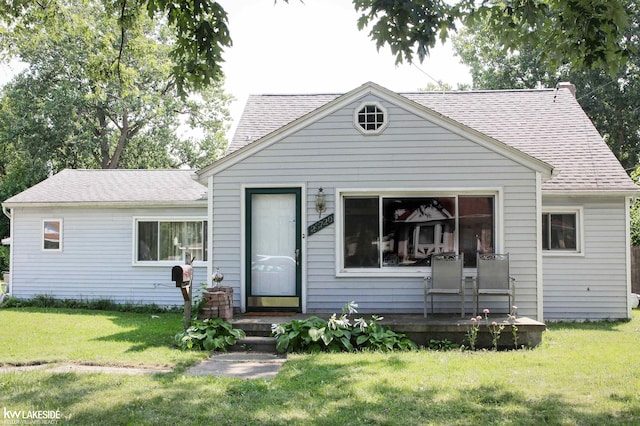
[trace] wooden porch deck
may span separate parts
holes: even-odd
[[[462,319],[458,316],[450,315],[430,315],[426,319],[421,315],[378,314],[384,319],[380,322],[396,332],[405,334],[418,345],[428,347],[430,340],[448,340],[456,344],[469,346],[467,333],[471,325],[470,319]],[[492,315],[489,319],[489,323],[494,321],[504,325],[498,344],[501,349],[514,348],[514,338],[512,332],[513,325],[517,325],[518,346],[535,347],[542,342],[542,333],[547,329],[545,324],[526,317],[521,317],[509,322],[506,315]],[[248,336],[269,336],[271,332],[271,325],[289,322],[293,319],[301,320],[314,315],[324,318],[329,318],[330,314],[280,314],[254,313],[240,314],[236,313],[231,321],[234,327],[243,329]],[[481,320],[476,344],[476,348],[492,348],[492,340],[488,330],[487,320]],[[351,319],[362,317],[368,320],[371,315],[365,314],[352,314]]]

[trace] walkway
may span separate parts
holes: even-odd
[[[266,353],[238,352],[232,352],[212,355],[209,359],[187,370],[186,374],[196,376],[234,377],[244,379],[271,379],[276,376],[280,368],[286,360],[285,356]]]
[[[197,365],[192,367],[185,372],[185,375],[198,376],[233,377],[243,379],[273,379],[286,360],[286,356],[264,353],[238,352],[230,353],[217,353]],[[28,371],[42,371],[50,373],[97,373],[131,375],[156,374],[172,373],[173,369],[161,368],[147,368],[125,367],[99,366],[72,364],[51,363],[25,366],[18,366],[0,367],[0,374],[4,373]]]

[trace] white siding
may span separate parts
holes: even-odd
[[[171,266],[133,266],[133,218],[141,216],[150,217],[206,217],[206,208],[166,209],[143,209],[75,208],[13,208],[12,251],[13,256],[12,273],[12,292],[15,297],[28,298],[43,294],[66,299],[109,299],[114,301],[147,304],[154,303],[164,306],[184,304],[181,293],[171,280]],[[63,219],[63,250],[59,252],[42,252],[42,220],[46,218]],[[199,283],[207,280],[206,266],[194,267],[194,291],[200,288]]]
[[[627,284],[625,206],[624,196],[609,199],[580,198],[562,199],[555,197],[543,197],[543,208],[554,206],[582,206],[584,218],[584,242],[585,252],[583,256],[557,256],[543,255],[544,283],[544,320],[571,320],[627,318]]]
[[[447,190],[500,189],[503,204],[500,213],[503,230],[501,251],[511,253],[512,273],[517,279],[517,304],[520,314],[536,318],[537,309],[536,220],[536,173],[512,160],[489,149],[424,120],[388,102],[381,102],[390,114],[390,125],[380,136],[364,136],[353,127],[353,109],[361,104],[359,100],[313,123],[306,128],[248,157],[213,176],[213,210],[211,219],[213,236],[212,266],[221,268],[225,275],[225,284],[234,286],[238,296],[242,284],[241,257],[241,207],[242,185],[260,185],[305,184],[307,190],[303,208],[307,226],[319,219],[314,207],[314,196],[320,186],[327,195],[327,210],[324,214],[336,213],[336,222],[341,221],[340,212],[335,211],[336,189],[400,189],[430,191]],[[306,266],[306,312],[338,312],[345,303],[353,300],[359,303],[361,312],[386,313],[421,313],[423,309],[423,273],[404,276],[341,277],[336,275],[336,224],[304,239]],[[509,308],[505,297],[484,301],[481,306],[506,312]],[[452,301],[447,305],[439,305],[453,310],[457,302]]]

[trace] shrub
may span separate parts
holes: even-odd
[[[428,349],[434,351],[451,351],[460,349],[459,345],[447,339],[440,340],[438,339],[430,339],[428,343]]]
[[[188,349],[214,351],[212,350],[226,351],[228,346],[234,345],[237,340],[245,337],[244,331],[240,329],[234,329],[231,324],[220,318],[212,318],[203,320],[194,320],[188,329],[180,333],[176,334],[175,339],[177,346],[184,350]]]
[[[357,304],[350,302],[343,309],[343,313],[339,318],[335,313],[327,320],[314,316],[301,320],[293,320],[288,323],[272,325],[272,334],[277,338],[276,349],[280,352],[315,352],[326,351],[330,352],[343,351],[349,352],[363,349],[384,350],[410,350],[418,347],[403,334],[396,333],[387,327],[380,324],[382,317],[372,316],[369,322],[359,317],[352,325],[348,317],[349,314],[356,313]]]
[[[32,307],[45,308],[74,309],[95,310],[125,312],[138,313],[183,313],[183,306],[165,307],[154,304],[141,304],[127,303],[121,304],[109,299],[56,299],[51,295],[41,295],[37,295],[30,299],[21,299],[13,297],[6,298],[2,306],[4,308],[21,308]]]

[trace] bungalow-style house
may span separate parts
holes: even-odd
[[[14,296],[27,297],[42,293],[63,297],[109,297],[117,300],[181,304],[181,297],[170,281],[170,265],[195,256],[196,282],[208,281],[217,267],[225,274],[224,285],[234,287],[234,307],[241,311],[295,311],[307,313],[335,313],[347,302],[356,300],[362,313],[423,313],[423,280],[431,271],[432,253],[464,253],[464,275],[475,276],[477,253],[510,253],[510,274],[515,277],[517,314],[540,320],[627,318],[631,316],[630,286],[629,207],[638,190],[576,101],[572,85],[542,90],[395,93],[370,82],[345,94],[250,96],[227,155],[189,178],[190,171],[65,171],[4,202],[3,207],[12,218],[12,288]],[[511,309],[503,296],[484,296],[479,304],[498,313]],[[436,297],[435,312],[457,312],[458,300]],[[467,312],[471,312],[472,293],[469,279]]]

